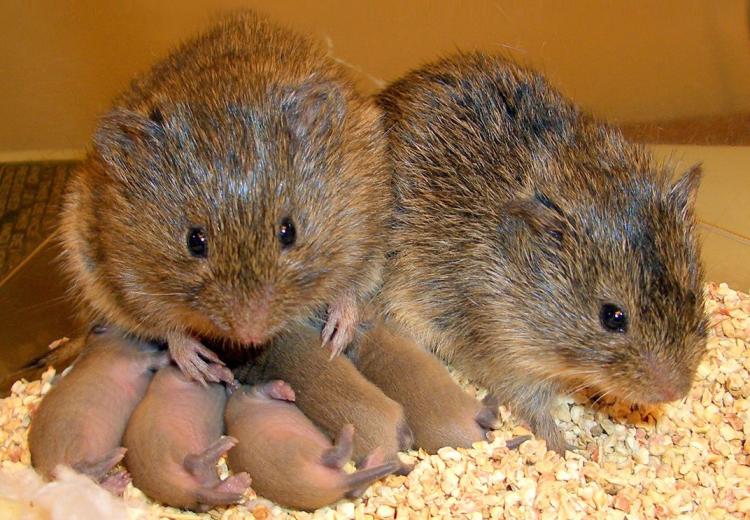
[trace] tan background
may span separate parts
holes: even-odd
[[[148,67],[178,41],[204,26],[218,13],[237,6],[256,6],[277,20],[330,41],[335,54],[373,77],[388,81],[426,60],[460,49],[504,50],[546,71],[555,83],[585,107],[603,116],[620,121],[657,120],[750,111],[750,40],[747,23],[747,3],[743,0],[638,0],[412,1],[385,0],[371,1],[319,0],[307,2],[285,0],[263,1],[161,1],[4,0],[0,5],[0,137],[0,151],[80,148],[87,142],[96,114],[106,108],[109,99],[125,86],[129,78]],[[362,80],[365,87],[375,88],[373,82]]]
[[[333,54],[356,69],[363,88],[371,91],[421,63],[457,49],[502,50],[547,72],[553,83],[594,113],[617,122],[666,121],[719,116],[735,122],[738,113],[750,127],[750,42],[748,2],[741,0],[644,0],[406,1],[390,0],[368,1],[320,0],[305,2],[286,0],[262,1],[164,1],[2,0],[0,8],[0,157],[37,157],[41,149],[65,156],[86,146],[97,115],[134,74],[143,71],[178,42],[209,23],[223,11],[240,6],[257,7],[279,21],[329,42]],[[750,147],[659,147],[657,153],[682,158],[684,163],[704,161],[707,173],[698,199],[709,278],[728,281],[747,292],[750,285]]]

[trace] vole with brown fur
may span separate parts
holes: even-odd
[[[295,398],[293,389],[283,381],[277,380],[253,387],[243,386],[232,394],[227,404],[225,415],[228,433],[239,440],[237,447],[228,453],[228,465],[233,471],[245,471],[253,478],[255,491],[260,495],[288,507],[306,510],[314,510],[346,497],[353,498],[360,495],[369,484],[400,469],[401,465],[396,459],[384,463],[381,451],[372,452],[357,472],[347,473],[342,469],[352,455],[354,429],[351,424],[345,425],[337,437],[335,445],[293,404]]]
[[[170,506],[204,512],[215,505],[229,505],[239,501],[250,484],[250,477],[245,473],[237,473],[223,480],[218,478],[216,466],[218,459],[236,445],[236,439],[224,435],[224,411],[227,400],[227,393],[223,385],[214,383],[203,385],[188,379],[175,366],[168,366],[157,372],[144,398],[133,413],[124,436],[124,444],[126,448],[125,463],[135,485],[151,498]]]
[[[376,289],[383,263],[383,227],[390,195],[380,116],[374,104],[357,93],[343,67],[331,60],[317,43],[248,12],[234,16],[186,43],[135,81],[97,125],[92,152],[71,181],[64,208],[62,230],[67,270],[90,315],[142,337],[167,341],[173,359],[187,376],[199,381],[231,381],[232,374],[201,339],[248,347],[262,344],[294,322],[329,307],[323,340],[338,352],[350,341],[358,319],[358,307]]]
[[[96,329],[86,337],[81,354],[71,369],[48,393],[33,416],[28,439],[33,466],[46,478],[53,478],[56,466],[64,464],[99,481],[124,457],[123,436],[130,416],[144,395],[155,371],[168,363],[168,356],[154,345],[128,338],[119,331],[111,328],[106,330]],[[117,491],[118,479],[113,479],[111,489]]]
[[[701,173],[694,167],[673,184],[671,168],[657,163],[645,148],[626,142],[619,131],[578,110],[540,75],[500,57],[477,53],[462,54],[430,64],[391,84],[378,98],[385,113],[395,197],[391,260],[386,269],[382,300],[387,316],[405,326],[420,342],[513,408],[552,449],[562,452],[567,445],[550,412],[551,401],[561,392],[585,386],[635,402],[656,403],[682,398],[688,392],[697,366],[705,350],[706,327],[703,312],[703,278],[695,230],[694,203]]]
[[[279,336],[254,361],[236,370],[238,380],[250,384],[271,380],[283,380],[295,390],[297,407],[330,437],[336,436],[346,424],[352,424],[355,430],[353,452],[354,461],[360,462],[375,449],[380,449],[386,460],[395,460],[399,451],[412,447],[414,438],[401,405],[387,396],[360,373],[346,356],[330,357],[328,349],[319,348],[319,336],[316,328],[312,325],[298,327],[294,330]]]

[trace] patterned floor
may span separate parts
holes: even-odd
[[[58,162],[60,163],[0,164],[0,281],[42,242],[51,232],[57,224],[58,213],[65,184],[76,164],[72,162]]]

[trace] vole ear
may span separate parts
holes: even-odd
[[[343,125],[346,113],[346,100],[339,86],[332,81],[311,77],[300,85],[286,89],[283,91],[282,109],[288,121],[293,134],[301,139],[320,138],[325,139],[333,133]]]
[[[132,163],[133,157],[137,152],[142,152],[159,145],[163,134],[164,117],[161,111],[157,108],[152,109],[148,116],[134,111],[122,108],[115,108],[101,118],[93,140],[94,150],[104,161],[114,166],[120,167],[128,163]]]
[[[517,218],[523,221],[527,228],[540,237],[551,240],[558,244],[561,242],[564,231],[564,225],[561,209],[545,195],[538,193],[533,196],[528,198],[514,200],[505,205],[504,211],[508,215]]]
[[[676,206],[678,210],[684,215],[686,215],[693,212],[702,175],[702,165],[696,164],[680,177],[672,187],[669,194],[669,198]]]

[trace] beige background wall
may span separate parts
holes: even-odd
[[[332,54],[355,67],[363,88],[370,91],[423,62],[458,49],[502,50],[547,72],[549,78],[582,105],[607,118],[621,122],[656,121],[745,113],[750,122],[750,33],[747,0],[514,0],[414,0],[216,1],[0,0],[0,159],[39,157],[38,150],[80,150],[86,146],[96,118],[135,73],[142,72],[178,42],[206,25],[223,11],[240,6],[255,6],[273,18],[330,43]],[[667,147],[656,148],[659,155],[675,157],[683,169],[700,160],[706,166],[698,207],[709,279],[728,281],[746,291],[750,283],[750,147]]]
[[[608,118],[621,121],[640,121],[750,111],[750,38],[748,34],[747,5],[744,0],[626,0],[426,1],[377,0],[373,1],[319,0],[307,2],[284,0],[262,1],[164,1],[2,0],[0,8],[0,152],[80,148],[87,143],[96,116],[133,75],[145,69],[181,39],[207,24],[218,12],[242,5],[259,7],[277,20],[330,41],[335,55],[362,70],[362,87],[375,90],[377,82],[367,77],[388,81],[422,62],[457,49],[503,50],[546,71],[554,82],[583,105]]]

